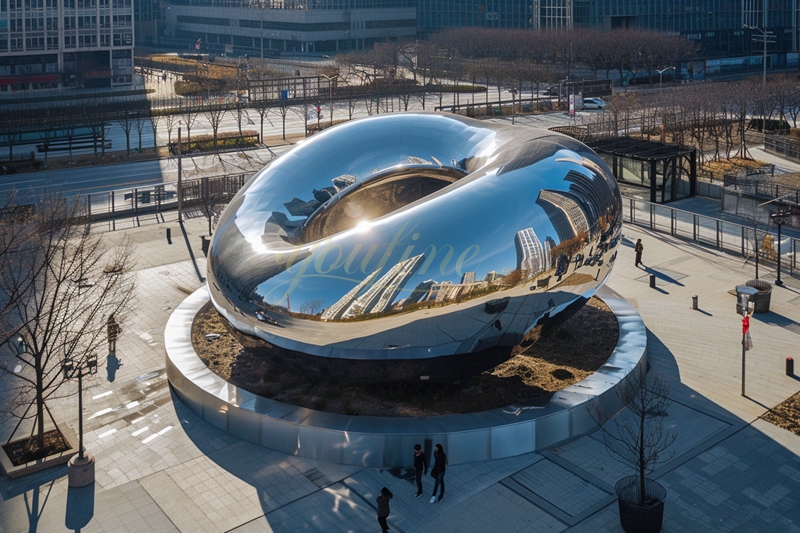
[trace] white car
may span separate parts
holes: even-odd
[[[599,98],[583,98],[583,109],[603,109],[605,104],[604,101]]]

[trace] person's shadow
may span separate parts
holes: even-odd
[[[115,378],[116,372],[122,365],[114,352],[110,352],[107,357],[107,378],[109,382],[114,382]]]

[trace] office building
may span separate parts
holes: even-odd
[[[263,57],[300,53],[321,54],[354,50],[371,49],[376,42],[406,38],[416,35],[416,9],[411,0],[318,0],[178,0],[162,5],[163,20],[159,22],[158,36],[159,45],[211,53],[225,53]]]
[[[133,10],[131,0],[19,0],[0,0],[0,94],[41,89],[76,88],[101,88],[131,85],[133,72]]]

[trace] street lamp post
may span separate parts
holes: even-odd
[[[760,34],[760,38],[763,42],[763,56],[762,60],[763,68],[763,74],[762,85],[766,86],[767,68],[767,46],[768,42],[774,42],[774,34],[770,31],[768,31],[757,26],[755,26],[744,24],[743,27],[752,30],[758,31]]]
[[[78,378],[79,437],[79,445],[78,456],[69,461],[69,487],[81,487],[94,483],[94,458],[89,454],[84,455],[83,434],[82,391],[82,381],[84,376],[92,375],[97,373],[98,362],[96,354],[92,354],[80,361],[69,359],[65,360],[62,367],[65,380]]]
[[[659,74],[659,87],[660,91],[662,89],[662,85],[663,73],[671,69],[675,69],[674,65],[663,69],[656,69],[656,70]]]
[[[515,96],[517,92],[517,88],[511,88],[510,93],[511,91],[512,97],[512,117],[511,115],[512,121],[512,125],[516,124],[515,123]]]
[[[329,125],[332,126],[333,105],[332,96],[333,81],[340,75],[336,74],[332,76],[321,75],[320,76],[324,78],[328,81],[329,89]]]
[[[781,278],[781,231],[782,225],[788,221],[788,214],[780,209],[778,212],[770,215],[774,224],[778,227],[777,240],[777,278],[775,282],[776,286],[783,286],[784,284]]]
[[[742,380],[741,395],[745,397],[745,373],[746,351],[749,349],[747,341],[747,335],[749,331],[750,303],[752,296],[758,292],[758,289],[747,286],[737,286],[736,291],[739,298],[739,303],[742,315],[742,365],[741,378]]]

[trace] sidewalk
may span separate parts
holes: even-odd
[[[377,531],[375,499],[382,485],[394,492],[389,520],[394,530],[406,532],[620,531],[613,482],[629,472],[608,456],[598,432],[546,451],[493,462],[450,466],[446,474],[447,493],[441,505],[416,498],[411,469],[388,470],[345,466],[288,456],[240,441],[198,419],[170,394],[164,371],[163,331],[167,318],[176,305],[204,282],[205,266],[198,237],[208,232],[204,218],[188,218],[181,229],[173,216],[165,221],[139,221],[124,232],[136,242],[139,255],[137,307],[124,320],[117,351],[124,365],[111,377],[104,368],[84,390],[85,447],[98,459],[95,487],[68,490],[64,466],[18,480],[0,479],[0,532],[61,531],[89,522],[82,532],[218,532]],[[739,259],[690,243],[628,225],[609,286],[627,298],[641,314],[649,330],[649,360],[653,370],[670,383],[673,402],[667,413],[670,428],[678,435],[673,456],[653,474],[668,488],[664,532],[697,531],[800,532],[800,438],[757,418],[769,408],[800,390],[800,380],[784,375],[784,357],[795,354],[800,332],[797,310],[800,288],[795,279],[773,290],[771,312],[753,316],[751,330],[755,348],[747,353],[747,396],[741,397],[741,328],[729,290],[753,276]],[[77,428],[75,401],[55,403],[54,416]],[[632,242],[643,239],[645,269],[634,268]],[[691,310],[691,296],[699,296],[699,311]],[[649,288],[649,274],[657,274],[656,289]],[[172,245],[166,241],[165,227],[171,227]],[[109,234],[109,239],[121,239],[122,230]],[[431,478],[424,478],[425,491],[432,489]]]

